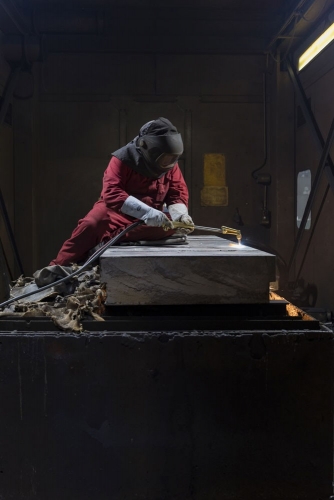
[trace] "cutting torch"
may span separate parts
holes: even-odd
[[[182,222],[176,221],[171,221],[172,223],[172,227],[163,226],[163,229],[167,231],[167,230],[172,229],[176,229],[180,228],[193,230],[195,229],[203,231],[218,233],[223,234],[235,235],[239,243],[241,242],[241,238],[242,238],[240,230],[239,230],[225,226],[221,226],[221,228],[215,228],[200,226],[198,225],[186,224]]]

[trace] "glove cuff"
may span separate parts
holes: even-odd
[[[188,210],[186,205],[182,203],[177,203],[168,206],[168,210],[172,220],[175,221],[179,220],[183,215],[188,215]]]
[[[152,209],[149,206],[136,198],[132,196],[129,196],[125,201],[122,206],[121,208],[121,212],[132,217],[143,220],[143,217]]]

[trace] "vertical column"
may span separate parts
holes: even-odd
[[[34,236],[33,184],[33,99],[27,100],[14,100],[13,107],[13,125],[14,147],[14,227],[17,245],[21,257],[24,270],[27,275],[31,275],[33,271],[34,253],[36,250],[36,242]],[[48,235],[44,235],[46,239]]]
[[[294,113],[295,105],[293,88],[287,71],[280,70],[280,63],[278,62],[275,67],[272,85],[271,114],[271,138],[270,138],[272,153],[273,177],[273,181],[271,193],[274,210],[273,210],[271,238],[271,246],[288,262],[293,246],[295,231],[295,140]]]
[[[192,169],[192,110],[186,110],[184,120],[184,143],[185,165],[184,170],[185,178],[189,191],[190,196],[189,205],[189,212],[192,213]]]

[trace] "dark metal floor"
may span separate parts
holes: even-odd
[[[319,321],[305,314],[290,315],[287,307],[289,303],[284,300],[273,300],[266,304],[194,305],[166,306],[107,306],[103,322],[87,319],[82,322],[86,332],[117,331],[158,331],[193,330],[197,331],[248,330],[252,331],[257,330],[275,331],[282,330],[311,330],[316,331],[324,328]],[[0,332],[38,332],[59,331],[50,319],[43,317],[14,318],[9,316],[0,319]]]

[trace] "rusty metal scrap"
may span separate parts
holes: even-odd
[[[92,318],[97,321],[104,321],[102,315],[105,309],[104,305],[106,298],[106,286],[100,283],[99,267],[97,266],[78,275],[75,285],[75,289],[73,293],[62,296],[51,286],[50,293],[33,301],[16,302],[2,312],[0,312],[0,316],[33,317],[49,317],[60,330],[67,332],[80,332],[84,331],[82,320],[88,317]],[[36,286],[34,280],[31,278],[20,277],[12,289],[12,293],[19,293],[28,286]]]

